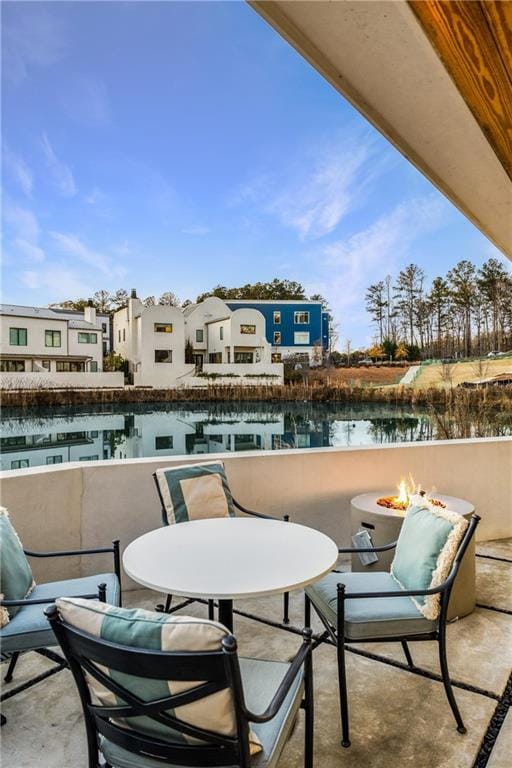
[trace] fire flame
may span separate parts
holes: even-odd
[[[408,508],[412,496],[419,493],[426,496],[428,500],[436,506],[445,507],[445,504],[439,500],[431,497],[433,492],[427,495],[421,490],[421,486],[415,482],[413,477],[410,474],[408,478],[402,478],[397,486],[398,490],[398,494],[394,496],[384,497],[377,499],[377,504],[384,507],[395,510],[404,514]]]
[[[402,479],[398,485],[398,495],[395,500],[400,504],[408,504],[409,502],[410,495],[406,480]]]

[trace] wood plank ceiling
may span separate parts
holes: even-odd
[[[408,0],[410,6],[428,38],[508,175],[512,180],[512,0]]]

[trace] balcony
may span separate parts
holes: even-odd
[[[482,517],[477,544],[477,608],[471,615],[448,626],[448,651],[451,675],[468,734],[461,737],[456,731],[438,674],[437,650],[434,643],[414,643],[411,648],[419,673],[406,670],[400,645],[358,644],[347,655],[352,725],[352,747],[344,752],[339,745],[339,722],[335,648],[323,643],[314,652],[315,694],[315,765],[319,768],[367,766],[398,768],[413,764],[422,768],[471,768],[476,765],[503,768],[508,765],[512,724],[509,713],[496,739],[496,729],[507,709],[505,695],[512,664],[512,570],[512,442],[509,438],[361,448],[254,452],[234,456],[221,454],[234,493],[244,504],[276,516],[290,514],[292,520],[323,530],[342,546],[350,545],[349,499],[359,493],[392,486],[401,475],[410,472],[426,486],[471,500]],[[160,511],[151,476],[156,467],[195,461],[192,457],[174,457],[164,460],[153,458],[63,465],[3,473],[3,500],[26,546],[40,549],[94,547],[120,536],[124,547],[137,536],[160,525]],[[2,728],[4,765],[63,767],[85,764],[85,735],[79,703],[69,671],[65,671],[6,701],[3,710],[9,722]],[[288,659],[301,641],[296,633],[303,623],[302,593],[291,594],[291,624],[287,630],[235,615],[235,632],[243,655]],[[34,564],[35,579],[46,580],[98,572],[110,565],[86,558]],[[278,597],[254,599],[234,606],[274,622],[281,618],[282,600]],[[162,596],[140,589],[124,577],[125,605],[152,609]],[[302,764],[302,718],[278,763],[284,768],[299,768]],[[14,685],[43,671],[50,662],[30,652],[19,661]],[[205,607],[196,603],[184,609],[187,614],[205,615]],[[483,761],[492,745],[489,762]],[[315,619],[313,630],[321,630]]]

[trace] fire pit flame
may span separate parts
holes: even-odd
[[[396,510],[405,513],[410,504],[411,497],[416,494],[424,495],[430,503],[443,508],[446,506],[443,502],[432,497],[431,494],[427,494],[422,490],[420,485],[415,483],[413,478],[410,474],[408,479],[402,478],[398,485],[398,494],[394,496],[384,497],[377,499],[377,504],[383,507]]]

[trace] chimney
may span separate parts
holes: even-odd
[[[132,288],[131,291],[131,295],[129,296],[133,299],[135,299],[137,298],[136,289]]]
[[[89,298],[87,304],[84,309],[84,320],[96,326],[96,309],[94,306],[92,299]]]

